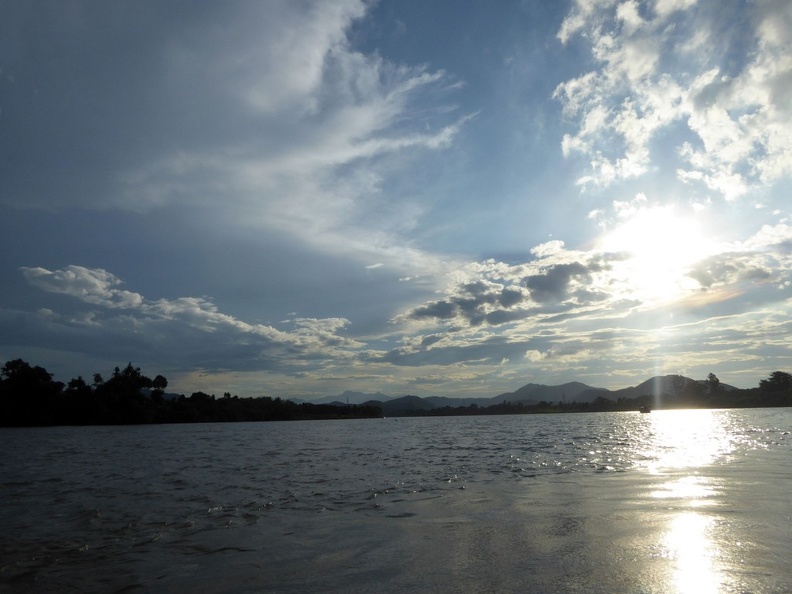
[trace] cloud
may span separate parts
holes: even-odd
[[[538,245],[531,249],[531,254],[539,258],[547,257],[560,252],[564,250],[564,242],[560,240],[552,240]]]
[[[618,2],[576,3],[561,26],[558,37],[566,45],[579,35],[588,41],[596,69],[558,84],[554,95],[577,130],[564,136],[561,147],[565,155],[581,154],[588,156],[591,169],[578,183],[607,186],[618,180],[638,177],[648,172],[654,160],[678,160],[678,178],[685,183],[699,183],[733,201],[746,193],[753,184],[768,184],[792,173],[792,137],[788,124],[792,116],[787,92],[792,86],[792,9],[788,2],[728,3],[719,11],[708,10],[712,5],[680,0],[654,3],[654,10],[639,10],[637,3],[630,0]],[[662,145],[654,142],[664,130],[673,135],[677,153],[656,153]],[[736,61],[726,48],[748,43],[745,61]],[[730,28],[723,27],[723,14],[729,14]]]
[[[387,351],[370,351],[367,360],[384,362],[396,366],[433,368],[444,365],[460,365],[478,369],[482,373],[503,359],[528,362],[537,373],[558,374],[560,369],[579,369],[582,377],[588,369],[599,367],[605,352],[614,374],[635,375],[647,361],[655,361],[660,369],[679,369],[694,362],[717,360],[718,352],[728,349],[728,361],[739,364],[735,346],[718,343],[697,349],[694,343],[697,332],[717,334],[716,328],[727,325],[744,333],[743,319],[789,309],[792,284],[792,232],[787,224],[767,225],[744,241],[712,247],[691,220],[669,207],[659,207],[641,193],[634,200],[615,203],[610,211],[618,232],[625,225],[636,225],[625,248],[631,245],[634,253],[608,250],[606,244],[587,251],[567,250],[562,242],[549,242],[531,250],[532,260],[511,264],[493,260],[471,263],[450,273],[441,297],[413,307],[394,318],[394,323],[402,326],[401,346]],[[750,353],[765,352],[769,347],[758,342],[758,331],[750,330]],[[648,245],[636,245],[651,231]],[[670,260],[679,262],[679,267],[665,269]],[[774,336],[778,335],[777,327],[767,329]]]
[[[114,357],[150,367],[168,359],[171,373],[192,373],[196,386],[202,383],[197,371],[222,374],[212,380],[223,391],[222,378],[266,373],[269,386],[285,385],[278,377],[299,378],[304,386],[355,378],[382,386],[411,383],[417,388],[435,385],[431,378],[444,374],[447,389],[474,390],[478,382],[524,382],[524,364],[543,376],[543,381],[568,380],[570,372],[585,382],[588,373],[602,379],[601,362],[604,356],[616,381],[629,381],[644,374],[647,360],[664,369],[691,368],[699,362],[721,360],[720,370],[784,346],[779,312],[790,310],[791,230],[784,222],[763,228],[728,251],[713,255],[691,266],[688,273],[697,285],[674,303],[654,305],[622,293],[617,265],[627,256],[598,251],[572,251],[557,243],[537,247],[532,260],[509,264],[495,260],[471,263],[448,274],[448,285],[439,298],[409,308],[394,318],[394,327],[388,336],[360,339],[349,336],[350,324],[345,318],[310,318],[291,314],[277,326],[250,323],[223,312],[207,297],[152,299],[126,288],[123,280],[104,269],[68,266],[61,269],[25,268],[21,271],[30,284],[47,293],[69,297],[76,309],[55,301],[33,313],[0,310],[0,325],[5,344],[36,344],[45,338],[48,345],[71,353],[87,353],[98,359]],[[724,338],[727,334],[745,342],[744,358],[735,344]],[[395,339],[401,346],[387,347]],[[636,208],[646,204],[640,197]]]
[[[609,268],[608,261],[613,255],[586,254],[564,250],[563,242],[551,242],[538,246],[531,252],[538,258],[526,263],[508,264],[492,260],[468,265],[451,275],[451,283],[446,289],[445,297],[413,308],[395,318],[396,322],[444,323],[456,331],[469,327],[505,325],[529,318],[540,319],[548,315],[557,315],[560,310],[571,312],[605,300],[607,295],[600,279],[595,279],[593,275],[600,275]]]
[[[44,13],[36,3],[9,3],[0,27],[7,53],[0,78],[5,167],[0,178],[0,206],[11,233],[4,235],[0,345],[12,358],[44,348],[55,358],[160,364],[217,385],[232,374],[258,382],[292,393],[341,385],[387,390],[445,382],[444,392],[523,382],[526,374],[542,374],[541,381],[644,376],[649,364],[671,371],[707,357],[738,364],[739,352],[721,337],[746,338],[746,358],[770,365],[762,356],[783,351],[781,315],[790,311],[792,237],[786,195],[790,170],[791,8],[785,1],[573,0],[561,25],[557,10],[530,15],[516,5],[493,12],[493,22],[463,45],[423,39],[407,4],[394,13],[366,0],[203,4],[199,7],[143,0],[122,5],[54,4]],[[502,36],[514,19],[525,18],[536,35]],[[388,37],[401,17],[409,25],[398,38]],[[758,340],[760,327],[768,331],[767,346]],[[546,45],[557,30],[560,48]],[[562,155],[545,149],[560,142]]]
[[[66,294],[92,304],[112,308],[132,308],[139,307],[142,303],[142,296],[117,288],[122,284],[120,280],[109,272],[102,270],[90,270],[80,266],[70,266],[62,270],[50,271],[43,268],[22,268],[22,272],[27,281],[41,289],[49,292]]]
[[[549,267],[542,273],[525,277],[524,284],[529,290],[532,298],[537,302],[560,301],[566,299],[569,293],[569,288],[573,281],[585,282],[589,280],[589,268],[578,262],[554,265]]]
[[[8,17],[10,30],[47,29],[41,19],[52,26],[51,37],[34,51],[59,53],[51,59],[29,64],[21,60],[37,42],[35,36],[15,38],[20,49],[5,66],[18,76],[48,82],[48,112],[38,112],[22,84],[5,95],[2,115],[11,135],[20,139],[14,153],[27,159],[0,183],[0,202],[24,208],[116,210],[146,214],[179,208],[191,211],[190,220],[202,219],[226,228],[285,234],[309,247],[389,266],[431,268],[438,265],[432,257],[414,248],[404,238],[426,206],[418,202],[393,204],[381,191],[393,171],[393,162],[448,148],[473,115],[458,113],[450,99],[459,82],[442,70],[392,63],[377,55],[358,52],[348,40],[350,28],[366,16],[369,4],[360,0],[290,2],[278,0],[264,4],[220,4],[187,11],[159,3],[143,2],[132,8],[115,5],[96,12],[78,4],[41,17],[35,9],[17,9]],[[77,82],[49,69],[55,61],[63,72],[80,73]]]
[[[416,307],[407,313],[403,318],[417,321],[424,320],[464,320],[465,324],[478,325],[485,323],[492,325],[499,325],[528,314],[526,310],[517,307],[528,300],[528,292],[518,285],[506,286],[502,284],[482,280],[477,282],[454,287],[446,298]]]
[[[714,255],[697,263],[688,273],[706,290],[714,290],[726,287],[740,287],[741,292],[746,290],[745,285],[758,283],[771,284],[779,288],[787,288],[792,277],[792,227],[785,224],[765,225],[755,234],[744,241],[736,243],[731,250]]]
[[[81,336],[79,348],[100,356],[109,343],[113,343],[112,350],[132,349],[139,352],[143,342],[151,349],[143,355],[155,359],[159,355],[180,361],[183,369],[244,370],[258,370],[267,369],[284,373],[296,373],[319,367],[325,361],[350,360],[365,344],[343,335],[349,321],[342,318],[295,318],[288,321],[292,330],[281,330],[269,325],[251,324],[219,311],[210,299],[199,297],[184,297],[173,299],[148,299],[141,295],[121,288],[123,281],[107,271],[72,265],[63,269],[51,271],[43,268],[23,268],[22,273],[31,284],[47,292],[67,295],[93,308],[66,315],[44,309],[34,316],[24,315],[28,328],[46,322],[55,343],[59,337],[70,342]]]
[[[337,19],[321,23],[322,27],[337,26],[336,34],[319,37],[329,43],[318,51],[322,71],[312,85],[298,85],[295,92],[303,93],[283,103],[247,114],[239,123],[261,131],[261,139],[232,138],[226,143],[178,151],[129,172],[119,195],[125,203],[142,194],[153,204],[192,201],[214,204],[222,197],[221,220],[228,225],[278,230],[320,250],[351,255],[363,260],[382,259],[384,263],[407,265],[425,257],[400,239],[412,226],[422,207],[417,204],[389,205],[380,190],[387,171],[386,160],[406,153],[446,149],[469,117],[443,115],[412,117],[411,103],[430,90],[441,94],[452,82],[444,73],[392,65],[375,56],[365,56],[348,48],[343,32],[352,20]],[[267,90],[279,84],[265,78],[256,84]],[[262,47],[261,59],[267,60],[272,52]],[[308,106],[291,113],[294,104]],[[298,29],[321,25],[307,22]],[[285,51],[299,51],[289,44]]]

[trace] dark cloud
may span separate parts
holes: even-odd
[[[502,307],[507,309],[526,300],[526,296],[523,291],[518,288],[512,287],[506,287],[501,292],[498,301]]]
[[[427,318],[448,319],[455,317],[457,309],[456,304],[446,301],[440,300],[417,308],[412,311],[410,316],[415,319]]]
[[[544,273],[525,277],[522,282],[529,290],[533,299],[540,303],[565,300],[568,296],[570,284],[574,279],[583,282],[590,280],[590,268],[580,263],[576,262],[567,264],[559,264],[548,267]]]
[[[516,309],[512,310],[506,309],[497,309],[499,310],[491,311],[484,315],[484,321],[491,326],[497,326],[522,320],[538,312],[534,309]]]
[[[771,273],[757,261],[757,255],[749,253],[723,253],[703,260],[695,264],[687,275],[697,281],[703,288],[708,289],[720,285],[737,283],[748,280],[766,280],[771,277]]]
[[[548,265],[539,273],[522,277],[520,285],[478,281],[465,283],[450,291],[447,297],[413,309],[407,316],[412,319],[426,319],[447,320],[457,318],[465,320],[469,326],[489,325],[496,326],[525,319],[531,316],[567,310],[577,305],[606,301],[610,295],[602,291],[589,288],[585,285],[592,282],[591,273],[609,269],[608,258],[598,255],[585,264],[577,262]],[[540,307],[524,307],[532,302]],[[574,298],[575,303],[565,303]]]
[[[426,347],[430,346],[442,340],[442,335],[433,334],[435,335],[428,335],[424,337],[421,341],[421,346]]]
[[[409,318],[418,320],[427,318],[441,320],[446,320],[458,317],[465,320],[468,325],[476,326],[485,323],[492,325],[497,325],[524,318],[527,314],[525,310],[514,308],[530,299],[526,290],[518,286],[504,286],[500,284],[482,281],[461,284],[446,299],[440,300],[415,308],[407,314]]]

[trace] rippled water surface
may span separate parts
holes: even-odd
[[[792,537],[792,409],[743,410],[430,418],[278,423],[0,429],[0,526],[0,592],[181,592],[697,592],[792,592],[792,571],[787,564]]]

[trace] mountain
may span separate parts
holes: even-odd
[[[490,404],[499,404],[507,401],[511,402],[536,403],[543,401],[552,403],[563,402],[591,402],[601,395],[610,399],[610,391],[603,388],[594,388],[579,382],[571,382],[556,386],[550,386],[539,384],[528,384],[513,392],[501,394],[490,399]]]
[[[398,398],[391,399],[384,401],[378,401],[374,400],[363,403],[367,405],[379,406],[385,416],[391,416],[406,413],[431,410],[437,408],[425,399],[413,395],[409,395]]]
[[[336,402],[340,402],[344,404],[362,404],[371,401],[386,401],[391,400],[394,398],[378,392],[376,393],[367,393],[351,391],[346,391],[336,396],[329,396],[311,402],[319,404],[328,404]]]
[[[680,375],[666,375],[664,376],[656,376],[636,386],[612,391],[606,396],[612,400],[616,400],[619,398],[635,398],[643,395],[677,397],[687,392],[694,390],[702,384],[700,382]]]
[[[679,375],[664,375],[651,378],[636,386],[615,390],[593,387],[580,382],[570,382],[554,386],[530,383],[523,386],[514,391],[487,398],[456,398],[433,396],[423,398],[412,395],[397,397],[391,397],[381,393],[367,393],[347,391],[337,396],[327,397],[315,402],[319,403],[354,404],[363,404],[380,406],[386,416],[397,414],[424,411],[447,407],[452,408],[468,407],[472,405],[486,407],[507,402],[534,405],[544,401],[553,404],[561,403],[591,403],[601,397],[615,402],[620,398],[632,399],[641,396],[663,396],[671,400],[683,398],[692,394],[700,394],[708,389],[707,380],[695,380]],[[726,391],[737,390],[733,386],[720,383],[720,389]]]
[[[529,384],[515,391],[490,398],[453,398],[436,396],[423,398],[411,395],[383,401],[375,398],[363,404],[378,406],[382,408],[383,414],[387,416],[431,410],[447,407],[452,408],[468,407],[474,405],[483,408],[508,401],[513,402],[522,402],[526,404],[534,404],[544,401],[555,403],[562,401],[569,402],[591,402],[598,396],[611,394],[607,389],[594,388],[578,382],[571,382],[557,386],[549,386],[538,384]],[[581,400],[580,394],[587,394],[586,400]]]

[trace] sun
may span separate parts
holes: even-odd
[[[602,251],[623,254],[624,258],[614,263],[614,274],[625,283],[625,292],[651,303],[664,303],[688,295],[699,287],[698,283],[688,274],[694,264],[715,253],[717,246],[694,215],[681,215],[672,206],[654,206],[638,210],[601,238],[598,246]]]

